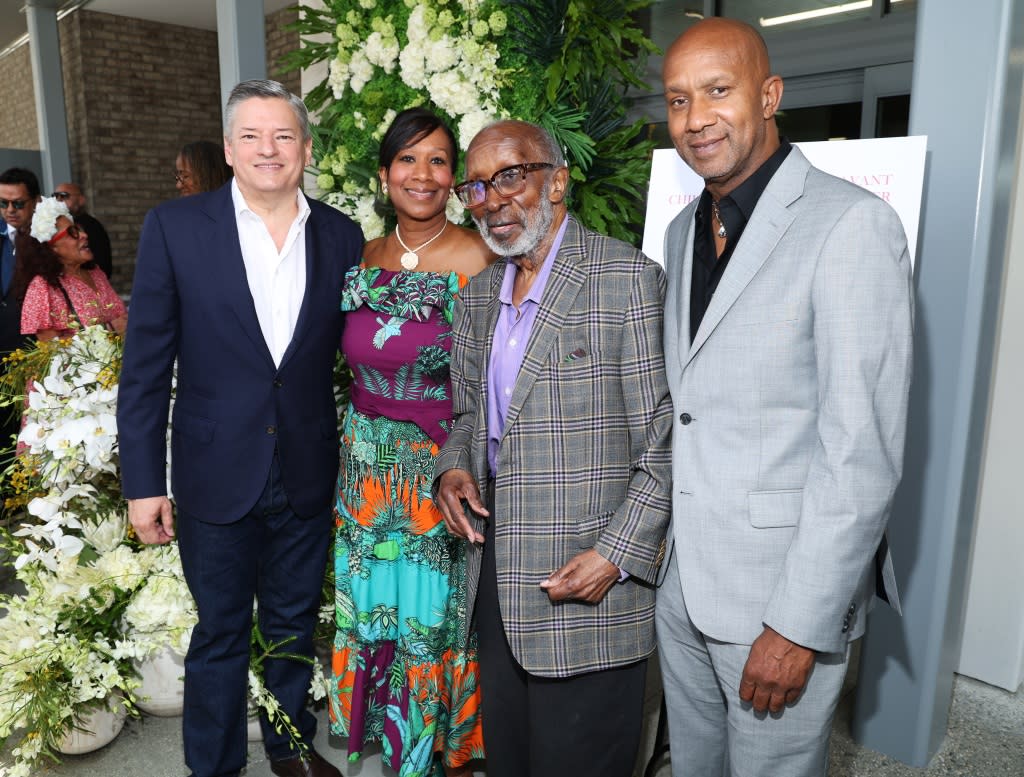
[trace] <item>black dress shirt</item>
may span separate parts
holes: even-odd
[[[791,150],[791,144],[784,137],[779,147],[759,168],[728,195],[721,198],[718,202],[719,213],[727,234],[726,243],[722,255],[717,257],[713,232],[715,228],[711,205],[712,197],[706,188],[702,194],[696,211],[690,301],[690,339],[692,343],[715,292],[725,272],[732,254],[765,188]]]

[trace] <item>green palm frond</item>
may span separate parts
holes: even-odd
[[[595,153],[594,140],[580,129],[587,117],[585,112],[567,105],[560,104],[553,107],[541,116],[538,123],[548,131],[565,151],[570,164],[575,164],[585,171],[590,165]]]
[[[565,43],[565,28],[564,21],[570,5],[570,0],[507,0],[504,5],[509,15],[509,34],[513,42],[511,49],[545,68],[558,59],[564,49]]]

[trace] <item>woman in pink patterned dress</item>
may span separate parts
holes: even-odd
[[[19,236],[16,250],[17,264],[13,283],[19,294],[23,293],[21,332],[41,340],[72,336],[77,329],[98,324],[105,325],[123,335],[127,318],[126,308],[103,273],[94,262],[85,231],[74,224],[73,219],[66,206],[54,198],[43,198],[34,213],[30,235]]]

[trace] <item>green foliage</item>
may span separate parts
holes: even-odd
[[[487,118],[521,118],[544,125],[564,148],[574,184],[570,206],[587,226],[635,243],[653,144],[638,140],[643,126],[626,123],[626,89],[643,85],[640,75],[644,58],[657,49],[635,24],[634,13],[651,4],[648,0],[378,0],[374,3],[328,0],[324,9],[300,8],[295,28],[303,40],[302,48],[284,60],[289,69],[328,62],[331,74],[306,97],[308,106],[318,114],[313,148],[324,198],[359,220],[368,238],[382,234],[387,226],[373,210],[379,140],[393,113],[420,104],[438,112],[456,132],[462,149]],[[413,61],[421,53],[420,63],[407,69],[406,55]]]

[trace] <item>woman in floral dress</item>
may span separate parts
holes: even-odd
[[[30,235],[19,235],[17,247],[18,262],[12,282],[18,298],[22,299],[21,332],[41,340],[70,337],[80,328],[102,324],[123,335],[127,319],[126,307],[110,284],[105,274],[95,263],[85,230],[76,225],[66,205],[55,198],[47,197],[39,202],[34,213]]]
[[[431,112],[416,107],[398,115],[382,140],[379,173],[382,193],[392,203],[398,220],[395,232],[367,243],[364,263],[348,273],[342,303],[347,315],[342,347],[354,378],[344,424],[336,515],[336,633],[330,708],[332,732],[348,737],[349,758],[356,761],[369,741],[381,741],[385,761],[403,776],[433,775],[439,762],[449,776],[470,774],[468,762],[483,755],[475,642],[465,643],[466,609],[463,542],[449,535],[431,497],[434,458],[451,428],[451,394],[448,373],[452,311],[458,290],[493,258],[476,233],[448,222],[446,212],[456,165],[456,143],[451,131]]]

